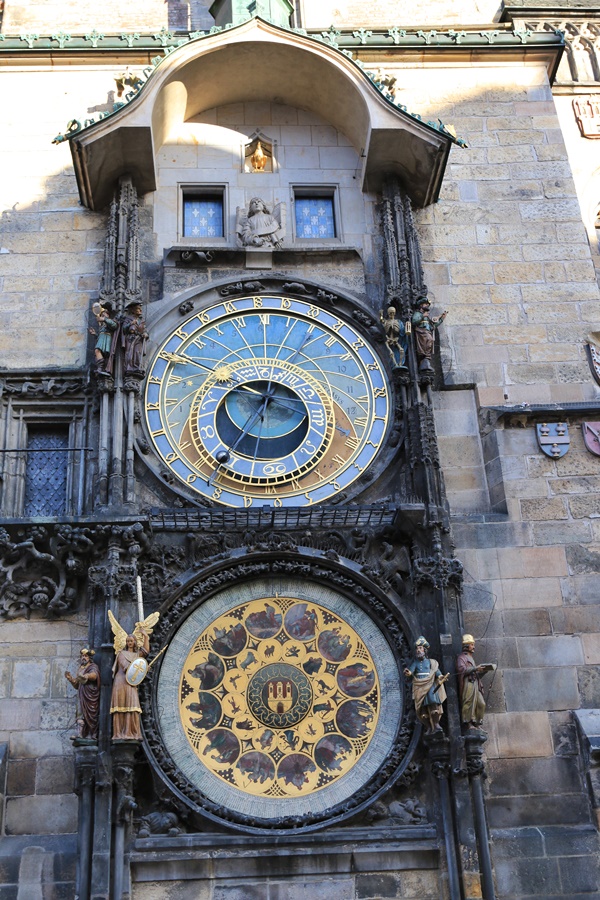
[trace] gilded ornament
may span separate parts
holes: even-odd
[[[366,751],[377,727],[379,711],[379,680],[373,658],[356,630],[345,619],[319,604],[277,594],[237,606],[215,619],[197,638],[184,663],[179,688],[179,715],[186,737],[200,763],[216,776],[246,793],[268,797],[301,796],[321,789],[351,771]]]

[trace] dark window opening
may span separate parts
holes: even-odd
[[[66,513],[68,468],[69,462],[69,429],[53,427],[30,427],[28,433],[25,480],[24,515],[29,517],[38,516],[56,516]]]

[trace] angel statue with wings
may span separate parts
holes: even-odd
[[[285,204],[279,202],[270,212],[265,202],[260,197],[255,197],[250,200],[247,211],[238,207],[236,229],[239,245],[249,247],[261,247],[280,248],[285,232]]]
[[[149,638],[159,618],[159,612],[152,613],[141,622],[136,623],[133,634],[127,634],[109,609],[108,614],[114,638],[115,661],[113,667],[113,683],[110,712],[112,716],[112,740],[141,740],[140,717],[141,711],[138,688],[147,671],[146,658],[149,652]]]

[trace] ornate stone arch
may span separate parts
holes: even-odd
[[[109,117],[82,130],[75,129],[69,135],[82,203],[95,210],[104,207],[110,200],[116,180],[123,174],[130,174],[139,193],[156,190],[156,155],[176,125],[215,106],[260,99],[280,102],[313,111],[347,135],[362,161],[360,180],[364,190],[379,190],[383,173],[399,175],[416,206],[424,206],[436,200],[453,137],[436,123],[427,123],[399,108],[381,93],[360,66],[339,50],[312,38],[273,26],[256,18],[237,27],[187,42],[161,60],[137,95]]]

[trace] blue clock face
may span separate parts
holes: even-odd
[[[363,337],[333,313],[304,301],[280,296],[252,296],[223,301],[192,316],[163,342],[148,376],[145,401],[146,423],[154,448],[176,478],[195,493],[232,507],[310,505],[329,499],[357,479],[372,462],[382,443],[389,419],[390,389],[380,360]]]

